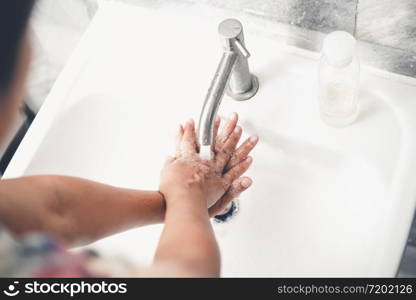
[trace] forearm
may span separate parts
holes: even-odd
[[[133,190],[118,188],[83,179],[63,176],[34,176],[0,181],[0,221],[14,233],[18,235],[33,231],[39,231],[49,233],[71,245],[90,242],[121,231],[135,227],[162,222],[164,217],[164,199],[160,193]]]
[[[158,245],[154,261],[154,265],[173,265],[179,272],[178,276],[218,277],[220,272],[220,256],[218,247],[212,227],[209,218],[206,206],[199,204],[206,202],[193,199],[186,200],[182,199],[174,199],[169,203],[174,203],[175,207],[168,207],[166,212],[164,229]],[[187,203],[181,207],[181,203]]]

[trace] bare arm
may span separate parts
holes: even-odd
[[[13,179],[0,180],[0,224],[4,225],[14,234],[18,236],[31,232],[43,232],[51,234],[69,246],[76,246],[94,241],[118,232],[136,227],[163,222],[165,218],[165,199],[159,191],[143,191],[119,188],[83,179],[71,177],[49,175],[51,176],[32,176]],[[233,153],[227,167],[236,179],[232,183],[229,188],[209,210],[211,216],[221,213],[230,201],[249,186],[251,182],[248,178],[240,177],[236,165],[245,166],[244,160],[257,143],[257,139],[248,139]],[[220,152],[237,122],[237,116],[228,122],[218,139],[216,152]],[[174,224],[169,217],[169,227]]]
[[[162,265],[169,266],[175,270],[171,275],[175,277],[196,277],[217,277],[220,273],[220,254],[210,221],[205,202],[202,195],[186,199],[189,195],[176,195],[171,200],[179,203],[167,210],[164,229],[162,234],[160,240],[155,257],[155,265]],[[182,206],[181,202],[188,203]]]
[[[109,235],[135,227],[163,222],[165,211],[164,197],[157,191],[139,191],[119,188],[83,179],[63,176],[31,176],[15,179],[0,180],[0,222],[4,225],[14,234],[18,236],[29,232],[38,231],[51,234],[70,246],[91,242]]]

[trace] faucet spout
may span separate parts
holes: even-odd
[[[232,19],[228,19],[220,23],[218,30],[223,44],[223,53],[219,64],[212,81],[205,100],[199,120],[198,131],[199,142],[201,149],[200,154],[205,158],[209,158],[211,154],[211,147],[214,141],[213,132],[213,128],[215,119],[224,94],[225,92],[234,99],[239,101],[248,100],[256,94],[259,86],[257,78],[250,73],[247,59],[251,56],[245,45],[242,25],[238,20]]]

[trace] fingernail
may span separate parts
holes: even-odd
[[[250,156],[249,156],[246,158],[246,162],[250,164],[251,162],[252,164],[253,158]]]
[[[251,186],[252,182],[252,180],[248,178],[244,178],[241,183],[242,187],[247,188]]]
[[[220,122],[221,119],[220,116],[216,116],[215,120],[216,122]]]
[[[237,114],[238,113],[234,112],[232,114],[231,112],[230,119],[231,120],[233,121],[237,119]]]
[[[237,134],[239,134],[241,132],[242,128],[239,126],[238,126],[234,129],[234,133]]]
[[[187,125],[193,125],[193,121],[194,123],[193,119],[189,119],[187,122]]]
[[[256,135],[252,135],[250,138],[250,142],[254,143],[258,141],[259,139],[260,138]]]

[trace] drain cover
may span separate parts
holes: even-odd
[[[237,203],[236,200],[231,203],[230,207],[226,213],[219,215],[218,215],[214,217],[214,221],[218,223],[223,223],[228,221],[237,213],[239,208],[238,205],[238,201]]]

